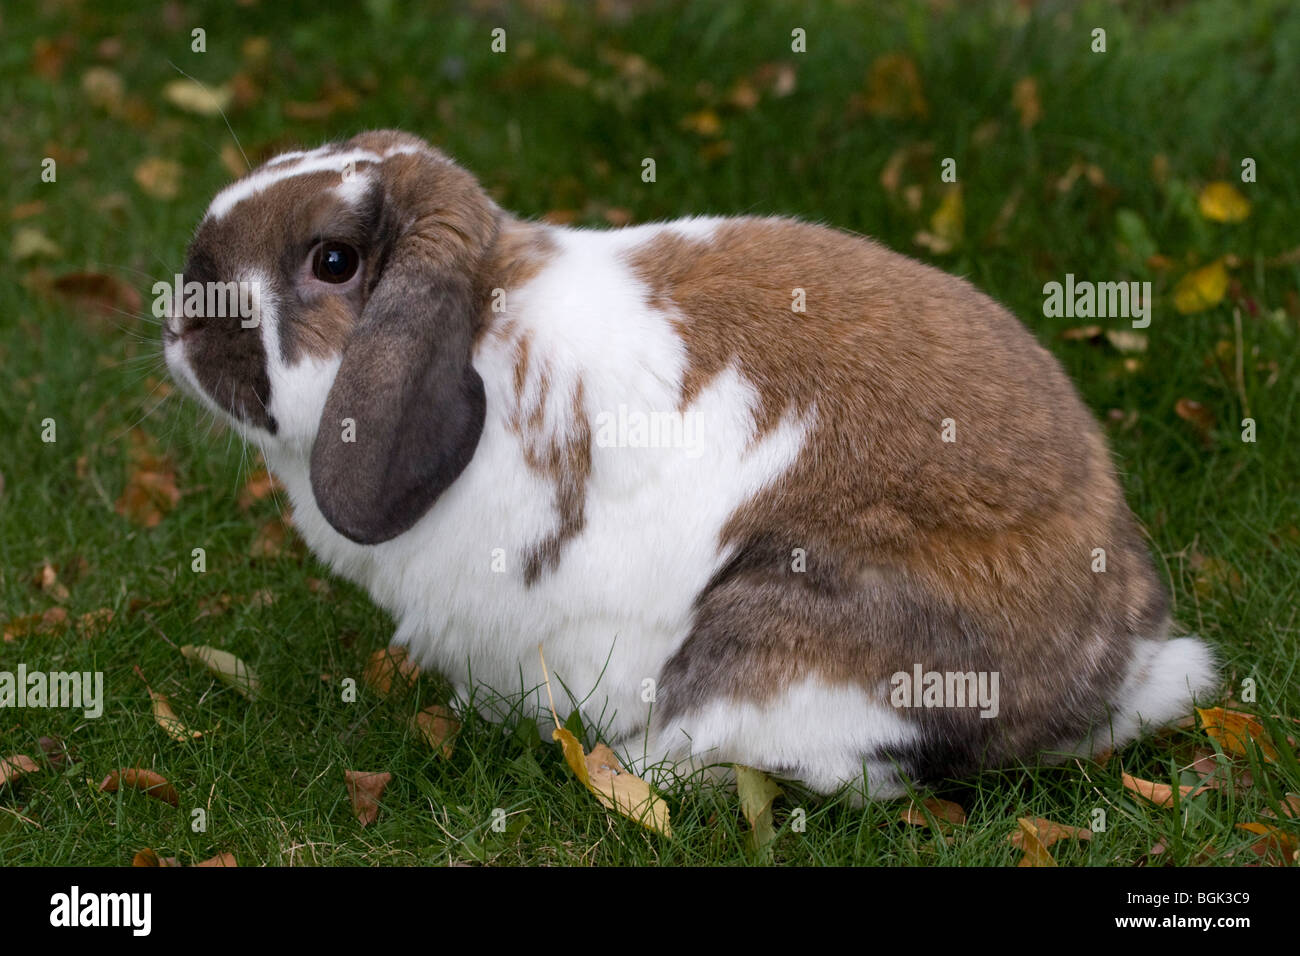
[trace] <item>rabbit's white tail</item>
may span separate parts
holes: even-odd
[[[1210,648],[1199,638],[1194,636],[1166,640],[1146,639],[1137,642],[1125,681],[1112,698],[1109,727],[1100,727],[1093,734],[1091,743],[1093,752],[1122,746],[1145,732],[1173,722],[1192,713],[1195,700],[1213,690],[1217,683],[1216,664]]]

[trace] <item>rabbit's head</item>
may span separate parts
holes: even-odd
[[[255,443],[281,443],[310,454],[311,484],[321,511],[334,528],[353,541],[369,544],[388,540],[412,526],[471,460],[484,422],[484,388],[469,361],[487,293],[476,278],[497,234],[501,213],[470,175],[417,137],[394,131],[376,131],[308,152],[280,154],[221,191],[213,200],[190,245],[180,294],[172,297],[163,334],[166,359],[174,377]]]

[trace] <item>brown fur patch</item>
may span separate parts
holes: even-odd
[[[971,722],[969,713],[903,712],[933,728],[935,739],[958,737],[969,760],[1060,744],[1098,716],[1122,673],[1134,636],[1154,634],[1164,618],[1164,596],[1128,510],[1099,430],[1057,363],[1010,313],[965,282],[851,234],[785,220],[732,220],[703,241],[666,233],[629,257],[656,307],[672,310],[689,357],[680,400],[684,409],[719,372],[734,364],[760,395],[755,421],[761,435],[787,416],[816,415],[804,449],[790,471],[730,517],[719,545],[734,561],[700,597],[696,630],[664,674],[665,718],[696,706],[716,692],[765,701],[802,673],[880,690],[892,674],[920,663],[928,670],[1000,670],[1003,720]],[[697,660],[727,660],[726,670],[703,678]],[[790,571],[795,548],[807,549],[809,574]],[[1107,574],[1091,572],[1093,548],[1106,549]],[[806,313],[791,311],[796,288],[806,290]],[[955,420],[956,443],[942,441],[944,419]]]

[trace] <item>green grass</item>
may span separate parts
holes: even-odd
[[[1140,743],[1109,762],[992,772],[947,792],[970,816],[948,841],[896,821],[903,802],[858,807],[790,792],[775,805],[780,837],[763,856],[750,852],[734,792],[697,790],[669,795],[675,838],[669,841],[604,812],[567,772],[555,744],[469,720],[449,761],[435,755],[406,729],[417,708],[446,698],[437,677],[424,677],[411,697],[341,703],[340,683],[390,638],[392,622],[301,550],[254,559],[256,530],[278,513],[274,500],[236,505],[252,462],[230,434],[172,398],[159,406],[156,326],[147,319],[150,283],[178,271],[192,225],[228,175],[218,156],[231,139],[222,120],[179,112],[160,93],[180,68],[213,85],[242,73],[254,93],[229,118],[249,156],[393,125],[427,136],[474,171],[501,204],[527,217],[558,211],[597,226],[612,207],[641,222],[687,214],[786,213],[862,232],[968,278],[1014,310],[1062,360],[1107,428],[1131,498],[1174,593],[1178,623],[1209,638],[1224,660],[1224,699],[1254,679],[1261,713],[1300,717],[1296,585],[1300,578],[1300,364],[1297,337],[1300,265],[1273,260],[1296,245],[1300,12],[1288,3],[1038,4],[1030,15],[1015,4],[662,4],[619,19],[594,19],[580,8],[437,9],[413,18],[382,0],[301,15],[278,7],[189,4],[178,21],[116,3],[5,11],[0,59],[0,186],[8,238],[35,227],[61,247],[57,255],[12,261],[0,294],[0,622],[55,605],[31,580],[45,561],[58,565],[70,616],[111,607],[114,621],[89,639],[73,628],[0,645],[0,669],[104,671],[106,714],[94,721],[67,710],[0,711],[0,752],[39,755],[38,737],[62,736],[79,760],[0,788],[0,863],[121,865],[143,846],[190,863],[229,850],[244,864],[543,864],[1013,864],[1020,856],[1006,841],[1022,815],[1087,827],[1100,807],[1108,826],[1090,842],[1052,848],[1061,864],[1134,865],[1159,841],[1167,863],[1244,863],[1253,837],[1236,828],[1300,785],[1293,747],[1253,771],[1253,787],[1198,795],[1178,810],[1150,807],[1122,790],[1120,773],[1172,783],[1205,736],[1190,729]],[[1134,370],[1106,343],[1061,339],[1060,331],[1092,320],[1044,319],[1042,285],[1069,273],[1096,280],[1152,280],[1156,297],[1148,348]],[[113,510],[128,478],[132,428],[148,433],[173,460],[183,498],[156,528],[139,528]],[[142,316],[97,317],[45,291],[51,276],[101,270],[128,281],[145,296]],[[893,119],[861,110],[873,61],[902,50],[916,62],[926,113]],[[940,199],[938,159],[955,157],[965,205],[964,240],[953,253],[933,257],[914,243]],[[176,644],[211,644],[237,653],[260,673],[265,692],[251,704],[179,655]],[[1234,255],[1230,295],[1209,310],[1182,316],[1172,306],[1173,284],[1193,267]],[[100,794],[97,782],[117,766],[152,766],[178,787],[180,809],[134,794]],[[345,768],[393,773],[378,822],[362,830],[352,817],[342,780]],[[1254,207],[1236,226],[1207,222],[1195,212],[1198,188],[1219,178],[1237,183]],[[902,181],[922,187],[920,210],[880,186],[880,172],[898,148],[928,142],[934,153]],[[136,665],[191,726],[215,731],[199,743],[173,743],[153,721]],[[155,155],[182,165],[182,190],[171,202],[149,197],[132,180],[139,162]],[[120,74],[129,106],[116,116],[87,102],[81,76],[94,65]],[[1158,271],[1118,244],[1117,211],[1133,210],[1171,267]],[[356,107],[307,121],[285,104],[319,102],[331,87],[356,91]],[[1011,92],[1022,76],[1037,78],[1042,120],[1022,129]],[[1206,439],[1174,412],[1180,398],[1201,402],[1215,417]],[[796,68],[795,90],[776,97],[761,73],[772,62]],[[62,69],[37,76],[35,49],[67,40]],[[683,126],[684,117],[713,109],[722,127],[713,138]],[[1073,163],[1095,164],[1106,179],[1056,187]],[[728,93],[747,77],[762,97],[750,110],[729,104]],[[1243,395],[1259,427],[1256,444],[1240,441]],[[265,65],[244,59],[247,37],[270,38]],[[199,617],[201,605],[225,594],[236,599],[226,613]],[[1241,312],[1242,382],[1236,380],[1234,309]],[[1240,157],[1257,160],[1258,183],[1239,184]],[[40,160],[59,157],[57,183],[40,182]],[[508,29],[508,53],[491,54],[489,31]],[[790,53],[790,30],[807,29],[809,53]],[[1108,53],[1089,51],[1092,27],[1108,29]],[[507,835],[488,829],[495,808],[512,815]],[[207,30],[207,53],[190,52],[191,28]],[[11,210],[37,199],[44,210],[16,222]],[[207,573],[190,572],[194,547],[207,549]],[[42,419],[57,420],[57,443],[40,441]],[[645,156],[657,159],[657,183],[639,178]],[[208,810],[206,832],[190,829],[193,809]],[[993,224],[1013,194],[1021,198],[998,231]],[[1157,154],[1168,167],[1162,184],[1152,174]]]

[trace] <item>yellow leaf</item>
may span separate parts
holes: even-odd
[[[190,731],[177,716],[171,707],[168,698],[164,695],[154,691],[146,685],[153,704],[153,714],[156,721],[159,725],[174,741],[181,742],[202,738],[202,731]]]
[[[734,765],[738,794],[742,812],[750,826],[755,849],[760,849],[775,839],[772,808],[772,803],[782,792],[780,787],[761,771],[741,765]]]
[[[1267,761],[1274,762],[1278,756],[1277,751],[1269,739],[1266,730],[1260,721],[1252,715],[1217,707],[1205,709],[1196,708],[1201,719],[1203,728],[1207,735],[1219,742],[1224,751],[1244,756],[1248,754],[1248,741],[1253,740],[1258,746]]]
[[[260,688],[260,682],[252,670],[238,658],[229,652],[206,646],[185,645],[180,649],[183,656],[189,659],[200,661],[210,672],[245,696],[250,698],[256,695]]]
[[[1013,89],[1013,106],[1020,115],[1020,123],[1023,128],[1028,129],[1035,125],[1040,119],[1042,114],[1041,105],[1036,79],[1032,76],[1026,76],[1017,81]]]
[[[1060,824],[1045,818],[1024,818],[1019,822],[1033,825],[1037,839],[1044,849],[1063,839],[1073,839],[1090,842],[1092,833],[1089,829]],[[1023,849],[1025,844],[1026,834],[1023,826],[1010,836],[1010,842],[1017,847]]]
[[[205,116],[217,116],[229,105],[232,93],[228,85],[212,88],[189,79],[178,79],[170,82],[164,87],[163,95],[171,104],[185,111]]]
[[[553,739],[561,743],[566,762],[580,780],[600,801],[604,806],[670,838],[669,810],[665,802],[651,791],[649,785],[638,777],[623,770],[613,752],[605,744],[598,744],[590,754],[585,754],[579,741],[566,729],[558,726],[553,732]]]
[[[1020,844],[1024,852],[1024,856],[1019,863],[1019,867],[1057,867],[1056,862],[1041,840],[1038,829],[1033,822],[1026,818],[1017,818],[1021,837]]]
[[[1199,194],[1198,201],[1199,211],[1203,217],[1216,222],[1232,223],[1244,221],[1250,215],[1251,203],[1244,195],[1229,182],[1217,181],[1206,185]]]
[[[164,200],[174,199],[179,193],[180,188],[181,168],[179,164],[173,161],[155,157],[143,160],[134,170],[134,179],[143,191],[151,197]]]
[[[928,113],[928,105],[923,94],[919,72],[913,60],[904,53],[890,53],[877,58],[870,67],[864,104],[866,111],[873,115],[898,119],[914,116],[924,118]]]
[[[1149,781],[1133,777],[1126,773],[1122,773],[1122,785],[1128,790],[1139,795],[1157,806],[1168,807],[1174,805],[1173,790],[1171,785]],[[1180,799],[1186,799],[1212,789],[1209,785],[1203,785],[1199,787],[1188,785],[1179,785]]]
[[[1206,310],[1220,302],[1226,293],[1229,283],[1229,277],[1223,262],[1219,260],[1192,272],[1183,277],[1176,286],[1174,292],[1174,303],[1177,310],[1184,315]]]

